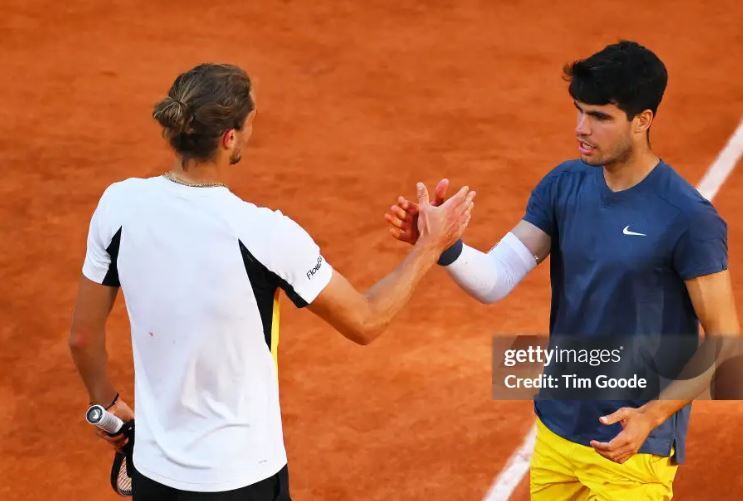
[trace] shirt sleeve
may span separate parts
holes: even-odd
[[[90,280],[103,285],[120,287],[117,266],[117,259],[121,227],[116,228],[111,218],[110,212],[111,186],[103,194],[91,218],[87,241],[87,250],[82,270],[83,275]]]
[[[688,225],[676,244],[673,255],[673,262],[674,268],[681,278],[685,280],[726,270],[728,266],[727,235],[727,225],[711,204],[705,203],[702,209],[688,220]]]
[[[552,173],[544,177],[531,193],[523,220],[524,220],[536,226],[552,237],[554,237],[555,225],[554,208],[552,192],[555,175]]]
[[[321,254],[319,247],[305,230],[293,220],[277,211],[278,218],[272,235],[271,244],[272,254],[269,267],[271,271],[279,277],[279,285],[296,306],[300,308],[310,304],[329,283],[334,270]]]

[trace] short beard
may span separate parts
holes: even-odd
[[[611,166],[612,164],[625,163],[632,157],[633,153],[633,148],[631,144],[628,144],[625,148],[621,149],[614,157],[607,160],[603,162],[603,166]]]
[[[629,144],[621,149],[614,155],[610,157],[591,161],[582,159],[583,163],[593,167],[601,167],[610,166],[613,164],[626,162],[628,159],[632,157],[633,151],[633,147]]]
[[[601,167],[605,164],[602,162],[595,162],[597,161],[592,162],[588,160],[581,159],[584,164],[594,167]]]

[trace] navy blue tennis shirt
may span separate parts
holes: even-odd
[[[561,164],[544,177],[532,193],[523,219],[539,227],[551,237],[550,273],[552,293],[550,335],[590,336],[680,335],[697,337],[699,323],[683,280],[727,270],[727,227],[712,205],[668,165],[661,161],[640,183],[626,190],[614,192],[606,185],[602,169],[573,159]],[[624,406],[638,407],[646,401],[591,401],[535,400],[535,411],[549,429],[568,440],[588,446],[591,440],[609,441],[621,431],[621,425],[601,425],[599,418]],[[675,448],[675,462],[683,463],[690,410],[689,404],[651,432],[640,451],[668,457]]]

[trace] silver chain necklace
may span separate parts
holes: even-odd
[[[204,188],[213,187],[223,187],[228,188],[227,184],[218,182],[214,183],[194,183],[185,181],[181,179],[176,176],[171,172],[166,172],[161,176],[174,183],[190,187]]]

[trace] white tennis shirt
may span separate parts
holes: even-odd
[[[298,224],[280,213],[241,200],[224,187],[188,187],[160,177],[144,179],[133,178],[111,185],[104,193],[91,220],[83,272],[88,279],[109,286],[121,286],[130,318],[135,375],[136,432],[133,461],[138,471],[153,480],[181,490],[211,492],[237,489],[276,474],[287,462],[283,441],[276,360],[278,337],[278,289],[282,289],[299,308],[312,302],[330,280],[333,271],[312,239]]]

